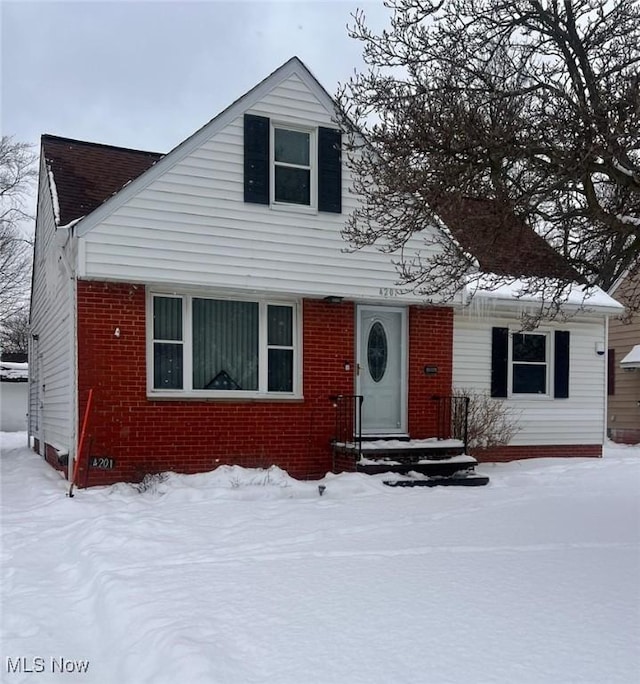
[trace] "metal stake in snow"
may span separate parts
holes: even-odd
[[[84,442],[88,420],[92,402],[93,394],[93,388],[90,388],[82,424],[81,433],[76,454],[71,482],[68,494],[69,497],[73,497],[73,490],[78,471],[80,459]]]

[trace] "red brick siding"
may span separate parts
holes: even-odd
[[[67,476],[67,466],[60,463],[57,451],[53,446],[45,442],[44,446],[45,450],[44,459],[54,468],[62,472]],[[40,441],[34,437],[32,450],[39,455],[40,452]]]
[[[495,447],[487,449],[471,449],[470,453],[480,462],[506,462],[520,459],[554,457],[602,457],[602,445],[531,445],[529,446],[511,446]]]
[[[355,471],[356,467],[356,462],[357,458],[355,455],[346,453],[340,453],[336,453],[333,463],[334,472],[350,472]]]
[[[609,428],[608,432],[611,440],[618,443],[635,445],[636,444],[640,444],[640,427],[638,428]]]
[[[409,432],[412,438],[421,439],[436,436],[436,414],[435,405],[432,399],[433,395],[451,395],[452,388],[453,310],[445,308],[411,306],[409,310],[409,373],[408,414]],[[425,375],[425,366],[437,367],[437,375]]]
[[[251,467],[277,464],[299,478],[320,477],[333,467],[330,443],[334,427],[335,410],[328,398],[334,393],[353,393],[354,326],[355,320],[354,305],[350,303],[334,304],[313,300],[303,301],[303,357],[304,401],[266,400],[210,401],[188,400],[148,400],[146,393],[145,292],[144,286],[78,281],[78,381],[81,416],[90,387],[94,387],[94,406],[90,416],[87,439],[91,455],[115,458],[117,468],[111,471],[89,470],[88,478],[83,466],[79,473],[79,484],[101,484],[120,480],[135,481],[149,473],[167,470],[194,472],[210,470],[221,464],[235,464]],[[344,361],[351,361],[351,371],[344,370]],[[120,337],[113,335],[116,328],[120,328]]]

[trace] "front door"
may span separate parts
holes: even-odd
[[[407,432],[406,413],[406,309],[378,306],[360,306],[358,310],[358,338],[357,350],[358,358],[357,393],[363,395],[364,399],[362,407],[362,434],[369,435],[403,434]]]

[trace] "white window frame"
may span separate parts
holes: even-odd
[[[315,211],[317,207],[317,129],[299,126],[279,121],[270,120],[270,205],[275,208],[288,208],[305,211]],[[310,169],[310,199],[309,204],[303,204],[287,202],[276,200],[275,170],[276,164],[283,167]],[[309,135],[309,167],[275,161],[275,133],[276,129],[305,133]]]
[[[194,398],[207,400],[218,399],[260,399],[277,400],[302,399],[302,323],[301,306],[299,300],[286,300],[265,298],[228,296],[214,293],[164,291],[160,289],[147,290],[146,305],[147,389],[147,398]],[[192,305],[193,299],[207,299],[250,302],[259,304],[259,321],[258,390],[209,390],[193,388],[193,328]],[[156,296],[161,297],[180,298],[182,302],[183,348],[183,389],[162,389],[154,388],[154,348],[153,325],[153,303]],[[291,392],[268,391],[268,348],[291,348],[268,344],[268,309],[269,305],[290,307],[292,311],[293,387]]]
[[[553,378],[553,370],[552,365],[554,356],[552,352],[553,336],[550,331],[546,330],[524,331],[520,329],[511,329],[509,333],[508,374],[508,396],[526,399],[551,399],[553,396],[551,385]],[[513,339],[515,334],[530,335],[538,335],[544,337],[546,341],[545,346],[545,365],[546,369],[545,382],[545,388],[547,390],[543,393],[517,393],[513,391],[514,368],[514,364],[527,364],[540,366],[543,362],[531,362],[515,361],[513,358]]]

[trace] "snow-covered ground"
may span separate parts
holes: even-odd
[[[277,469],[261,471],[226,468],[198,476],[171,475],[142,492],[127,484],[79,491],[68,499],[66,482],[25,446],[25,434],[2,434],[2,600],[2,682],[89,682],[97,684],[234,684],[266,682],[278,684],[515,683],[638,682],[640,673],[640,447],[607,447],[605,459],[542,459],[479,467],[492,478],[488,487],[392,489],[384,486],[381,478],[354,474],[326,477],[323,497],[316,483],[295,481]]]

